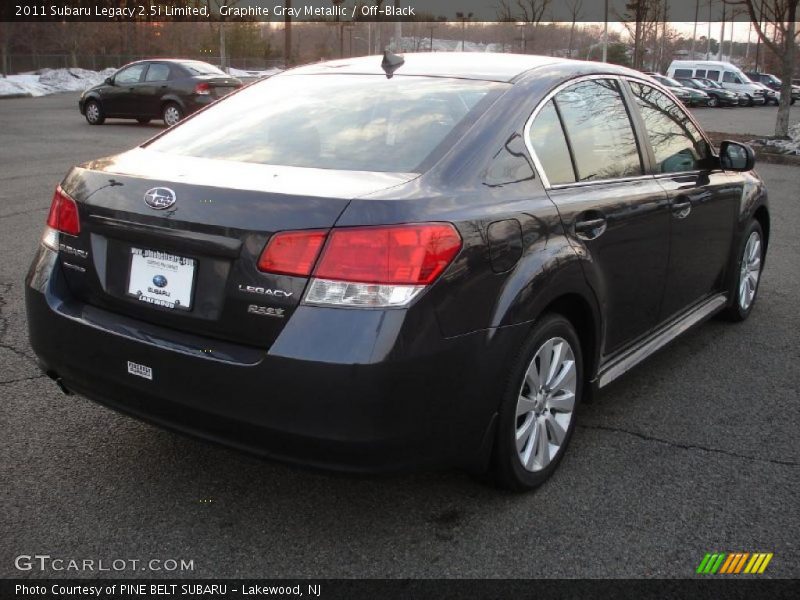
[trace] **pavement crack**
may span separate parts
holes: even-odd
[[[698,450],[706,452],[724,455],[755,462],[761,462],[785,466],[799,467],[800,463],[793,461],[756,457],[716,448],[693,444],[685,444],[621,428],[598,425],[592,425],[578,424],[577,426],[583,429],[588,429],[612,432],[630,435],[646,441],[654,442],[686,450]]]

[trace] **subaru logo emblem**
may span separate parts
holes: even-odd
[[[153,284],[158,287],[160,288],[164,288],[167,284],[168,282],[165,276],[159,274],[153,277]]]
[[[150,188],[145,194],[144,199],[145,203],[151,208],[158,210],[166,209],[174,205],[176,201],[176,194],[172,189],[164,187]]]

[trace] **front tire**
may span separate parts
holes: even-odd
[[[171,127],[178,123],[184,116],[183,112],[179,105],[173,102],[166,103],[162,110],[162,117],[165,124],[169,127]]]
[[[105,116],[101,106],[97,100],[92,99],[87,101],[84,110],[84,114],[87,121],[90,125],[99,125],[103,124],[105,120]]]
[[[753,220],[745,231],[737,256],[738,260],[735,280],[730,291],[731,297],[731,304],[725,309],[724,316],[729,320],[735,322],[744,321],[749,315],[755,303],[762,272],[765,251],[763,231],[758,221]]]
[[[514,362],[500,410],[493,460],[493,472],[496,483],[500,486],[517,491],[531,490],[545,482],[556,469],[564,454],[574,431],[576,407],[581,397],[583,385],[583,363],[580,342],[574,328],[566,318],[557,314],[550,314],[543,317],[533,329],[527,341]]]

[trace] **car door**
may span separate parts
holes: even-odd
[[[715,292],[723,289],[741,190],[733,178],[720,169],[708,143],[685,110],[665,94],[644,82],[629,80],[630,89],[645,129],[655,179],[668,195],[670,203],[670,249],[665,293],[659,320],[667,320]]]
[[[140,83],[143,74],[147,66],[147,63],[136,63],[118,72],[114,77],[113,86],[108,86],[109,89],[103,98],[103,106],[107,115],[120,116],[131,116],[135,115],[136,97],[135,98],[136,88]]]
[[[171,69],[169,64],[155,62],[149,64],[142,83],[137,86],[137,93],[139,104],[138,108],[142,114],[151,117],[156,117],[161,115],[161,98],[168,92],[171,76]]]
[[[588,259],[585,269],[587,279],[597,295],[605,316],[604,354],[608,355],[622,348],[648,332],[656,325],[663,292],[668,259],[669,231],[669,213],[666,193],[653,177],[646,174],[640,146],[617,78],[592,77],[580,80],[561,89],[540,108],[528,128],[529,143],[549,196],[557,207],[573,246]]]

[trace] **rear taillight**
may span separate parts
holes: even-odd
[[[327,230],[310,230],[306,231],[288,231],[275,234],[269,241],[258,262],[258,267],[260,271],[282,274],[307,277],[311,273],[327,234]]]
[[[195,88],[194,93],[198,95],[211,95],[211,87],[209,83],[203,82],[197,84]]]
[[[447,223],[431,223],[390,226],[334,228],[329,235],[322,231],[283,232],[276,235],[270,240],[259,261],[259,268],[263,271],[300,276],[314,275],[303,302],[311,304],[342,306],[388,307],[406,305],[428,285],[434,282],[452,261],[461,248],[461,238],[454,227]],[[320,252],[327,234],[327,241]]]
[[[47,225],[51,228],[60,232],[75,236],[79,235],[80,231],[80,223],[77,205],[74,200],[65,194],[59,185],[55,191],[47,219]]]
[[[433,282],[447,266],[460,249],[462,240],[452,225],[443,223],[433,223],[380,227],[346,228],[332,230],[319,263],[314,273],[315,278],[363,283],[413,285],[427,285]]]

